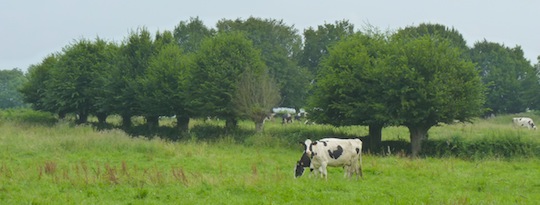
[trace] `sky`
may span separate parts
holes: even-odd
[[[140,27],[145,27],[151,32],[171,30],[181,21],[187,21],[192,17],[198,17],[209,27],[213,28],[220,19],[246,19],[250,17],[266,18],[281,20],[286,24],[295,27],[300,35],[307,28],[347,19],[357,29],[370,25],[382,30],[394,30],[423,23],[437,23],[455,29],[461,33],[471,48],[476,42],[485,40],[501,44],[508,47],[520,46],[523,50],[526,58],[533,64],[537,64],[537,58],[540,54],[540,24],[538,16],[540,1],[528,0],[511,1],[503,0],[409,0],[405,1],[399,0],[274,0],[270,1],[254,0],[152,0],[48,0],[44,1],[26,0],[0,0],[0,70],[17,68],[26,71],[30,65],[40,63],[49,54],[61,52],[63,48],[81,39],[94,39],[98,37],[109,41],[122,42],[129,32]]]

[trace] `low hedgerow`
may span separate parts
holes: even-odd
[[[52,113],[23,108],[19,108],[17,109],[12,109],[0,110],[0,121],[9,121],[24,124],[39,124],[48,126],[53,125],[59,120],[55,117]]]
[[[540,156],[540,144],[530,138],[524,137],[519,134],[519,132],[511,131],[500,131],[491,133],[481,138],[475,138],[469,139],[458,135],[445,139],[427,140],[423,146],[423,154],[429,156],[434,156],[443,157],[450,156],[464,158],[471,158],[475,159],[488,158],[534,157]]]

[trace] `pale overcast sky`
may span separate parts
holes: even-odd
[[[190,1],[166,0],[144,1],[140,0],[0,0],[0,69],[9,69],[18,68],[24,71],[32,64],[38,64],[50,53],[61,51],[63,47],[81,38],[94,39],[98,36],[106,40],[120,42],[127,36],[129,31],[144,26],[151,32],[171,30],[181,21],[185,21],[192,17],[198,17],[209,27],[215,27],[216,22],[221,19],[247,19],[249,16],[282,20],[288,25],[293,25],[301,34],[306,27],[312,27],[345,19],[350,21],[358,29],[367,24],[374,26],[382,30],[392,30],[422,23],[438,23],[458,30],[470,46],[479,41],[485,40],[503,44],[508,47],[521,46],[527,59],[533,64],[537,63],[537,58],[540,54],[540,24],[539,19],[540,1],[528,0],[509,1],[495,0],[449,0],[445,1],[427,0],[361,0],[357,1],[347,0],[275,0],[271,1],[249,0],[194,0]]]

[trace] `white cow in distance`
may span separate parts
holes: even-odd
[[[513,118],[513,122],[514,126],[521,127],[525,127],[529,129],[533,129],[536,130],[537,128],[532,119],[527,117],[515,117],[517,118]]]

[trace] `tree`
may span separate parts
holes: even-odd
[[[365,125],[369,126],[369,138],[370,143],[368,148],[373,151],[379,151],[381,142],[382,128],[386,125],[392,124],[392,119],[387,115],[386,96],[382,95],[384,86],[387,80],[383,78],[381,71],[382,67],[385,66],[383,57],[386,53],[385,49],[387,44],[385,35],[379,34],[369,35],[358,33],[358,34],[348,37],[338,42],[329,50],[326,58],[321,62],[319,73],[314,87],[313,94],[309,99],[311,113],[309,117],[320,123],[327,123],[338,126],[349,125]]]
[[[266,71],[261,74],[257,73],[247,68],[246,71],[242,73],[238,82],[237,87],[232,100],[237,113],[239,113],[241,117],[245,117],[255,122],[256,132],[261,133],[263,130],[264,122],[266,118],[270,113],[273,107],[277,106],[280,100],[279,91],[277,85],[271,77],[266,72]]]
[[[524,58],[523,52],[520,47],[508,48],[501,44],[485,41],[477,42],[471,50],[471,58],[476,64],[476,68],[480,73],[481,79],[487,88],[486,97],[486,107],[488,111],[487,115],[491,114],[512,113],[524,112],[528,108],[535,106],[532,102],[538,93],[538,76],[529,61]]]
[[[42,62],[36,65],[32,65],[30,66],[27,74],[28,82],[24,84],[20,91],[24,96],[24,102],[29,103],[33,109],[38,110],[50,112],[57,113],[61,119],[65,117],[66,111],[62,110],[59,103],[56,103],[55,99],[50,98],[52,90],[49,82],[53,79],[52,74],[55,69],[57,69],[58,60],[62,54],[58,53],[54,53],[44,58]]]
[[[305,104],[309,82],[312,79],[309,72],[304,68],[298,65],[297,58],[301,51],[301,36],[297,34],[297,30],[292,26],[286,25],[282,20],[268,19],[263,19],[251,17],[246,20],[237,19],[235,20],[222,20],[217,23],[218,32],[222,33],[227,32],[243,32],[247,38],[253,42],[253,46],[261,51],[261,57],[269,71],[270,76],[275,79],[280,89],[282,102],[279,104],[283,106],[299,108]]]
[[[165,32],[159,35],[155,42],[157,53],[149,59],[149,66],[145,73],[139,80],[141,88],[138,92],[137,97],[141,105],[142,112],[146,115],[171,116],[176,115],[177,123],[177,127],[180,131],[187,132],[188,128],[189,119],[191,115],[189,112],[189,105],[188,90],[187,86],[190,78],[189,71],[191,67],[191,61],[181,50],[177,44],[168,40],[172,39],[171,32]],[[157,126],[156,124],[151,126]]]
[[[534,88],[530,89],[530,96],[532,96],[532,99],[530,100],[531,106],[530,104],[530,109],[539,110],[540,108],[540,97],[538,94],[540,91],[540,56],[537,57],[537,62],[534,66],[534,68],[537,79],[539,79],[536,83],[533,83],[532,87]]]
[[[461,33],[453,28],[448,28],[441,24],[422,23],[417,26],[412,26],[406,27],[400,30],[396,35],[400,35],[404,38],[414,39],[419,37],[428,36],[435,36],[445,39],[449,41],[451,45],[465,51],[469,50],[466,42]],[[466,56],[468,55],[463,55]]]
[[[149,33],[146,28],[141,28],[136,31],[132,31],[119,48],[119,51],[116,69],[110,75],[111,88],[115,94],[114,99],[110,99],[113,106],[114,112],[122,117],[122,125],[125,127],[131,127],[131,117],[136,116],[141,114],[141,109],[140,104],[137,100],[137,92],[140,88],[137,79],[141,76],[143,76],[149,65],[149,59],[154,53],[153,41]],[[148,123],[156,124],[159,116],[145,116]]]
[[[264,64],[260,57],[260,52],[254,48],[253,44],[243,34],[235,32],[229,32],[227,33],[221,33],[210,39],[205,40],[194,57],[194,67],[192,71],[192,79],[189,86],[191,100],[193,112],[199,117],[215,116],[220,117],[226,120],[226,128],[236,128],[239,115],[236,111],[232,102],[232,97],[236,91],[236,86],[240,75],[248,69],[253,70],[259,73],[264,69]]]
[[[182,21],[175,27],[173,32],[175,40],[185,53],[194,53],[199,49],[201,44],[203,40],[214,35],[215,31],[206,27],[202,21],[197,17],[193,18],[190,18],[189,22],[185,21]]]
[[[441,123],[451,123],[455,120],[466,121],[481,114],[484,100],[484,87],[476,70],[473,63],[463,58],[463,51],[451,45],[452,43],[446,39],[428,35],[416,38],[404,37],[396,34],[391,40],[391,49],[394,53],[388,57],[389,67],[383,67],[386,81],[383,95],[388,96],[387,106],[390,116],[409,129],[411,142],[412,156],[417,157],[421,151],[421,145],[427,138],[427,134],[430,128]]]
[[[299,62],[300,65],[307,68],[313,76],[317,75],[319,67],[320,62],[324,57],[328,55],[329,48],[337,42],[355,33],[354,29],[354,25],[347,20],[343,20],[341,21],[337,21],[333,24],[326,23],[323,25],[318,26],[316,30],[314,28],[310,27],[304,30],[304,44],[303,49],[301,53]]]
[[[96,100],[108,97],[103,95],[104,76],[111,62],[111,58],[106,51],[108,43],[98,38],[94,42],[84,39],[79,40],[72,44],[64,47],[63,52],[56,65],[56,69],[52,70],[51,77],[47,82],[48,86],[47,99],[58,105],[60,110],[67,113],[73,113],[78,115],[77,123],[83,123],[87,122],[87,117],[91,114],[98,116],[100,123],[104,123],[107,115],[103,108],[104,104]]]
[[[89,86],[92,88],[89,93],[93,100],[93,108],[90,113],[96,116],[100,125],[105,125],[107,117],[115,112],[112,98],[113,99],[116,94],[111,85],[114,80],[110,78],[116,69],[119,50],[119,46],[115,43],[106,41],[102,39],[98,38],[94,41],[94,45],[96,48],[96,55],[97,58],[94,62],[94,68],[91,74],[92,79]]]
[[[10,70],[0,70],[0,109],[13,108],[20,107],[24,107],[25,105],[23,101],[23,95],[19,91],[23,84],[24,84],[28,81],[24,74],[21,70],[17,69]]]

